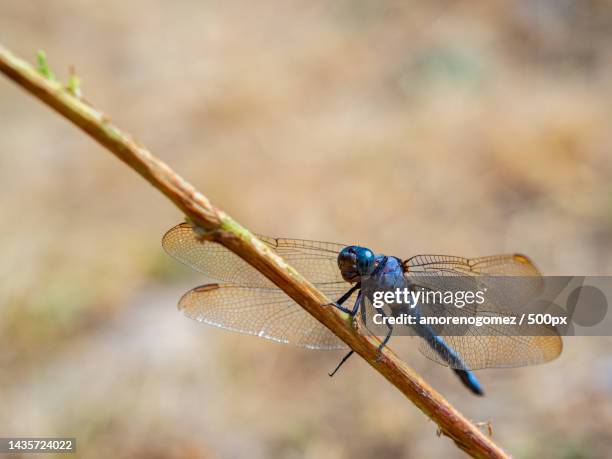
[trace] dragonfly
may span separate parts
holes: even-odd
[[[205,284],[194,288],[183,295],[178,304],[179,309],[188,317],[212,326],[310,349],[327,350],[347,350],[347,345],[296,303],[266,277],[237,255],[220,244],[202,238],[190,223],[180,223],[163,235],[162,246],[169,255],[206,276],[220,282]],[[292,266],[329,298],[337,299],[332,305],[359,321],[365,322],[369,301],[364,285],[379,285],[387,289],[393,286],[418,285],[422,276],[432,279],[480,279],[488,276],[507,275],[540,277],[540,273],[528,257],[516,254],[499,255],[476,258],[440,255],[417,255],[406,259],[382,254],[361,246],[297,239],[279,238],[257,235],[260,240]],[[424,356],[442,365],[450,367],[468,389],[476,395],[484,395],[484,390],[472,371],[487,368],[506,368],[544,363],[555,359],[562,352],[562,340],[558,333],[545,326],[530,331],[529,336],[504,333],[494,327],[481,326],[478,330],[457,336],[439,336],[432,327],[416,325],[414,329],[419,338],[419,349]],[[387,344],[393,332],[391,325],[380,344],[379,351]],[[330,376],[354,353],[351,349]]]

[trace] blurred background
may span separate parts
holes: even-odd
[[[0,1],[0,42],[34,63],[36,50],[44,49],[57,76],[65,81],[72,65],[81,78],[84,96],[203,191],[214,203],[254,231],[272,235],[357,243],[401,257],[427,252],[471,256],[517,251],[530,255],[545,274],[612,274],[612,5],[608,1],[548,0],[507,2],[241,1]],[[160,245],[161,235],[183,217],[167,200],[106,151],[4,78],[0,78],[0,407],[0,436],[77,436],[79,458],[353,458],[464,457],[448,439],[436,437],[436,426],[361,360],[354,357],[333,380],[327,376],[343,353],[307,351],[210,328],[183,317],[175,308],[181,294],[204,280],[166,255]],[[560,359],[539,367],[478,372],[488,396],[473,398],[449,370],[426,360],[408,343],[400,354],[469,418],[493,423],[494,438],[518,458],[605,458],[612,447],[612,359],[609,338],[567,338]]]

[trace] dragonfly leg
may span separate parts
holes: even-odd
[[[393,333],[393,326],[388,323],[388,321],[384,321],[388,329],[388,331],[385,337],[382,341],[378,348],[378,353],[377,362],[378,360],[379,362],[382,357],[382,351],[390,339]],[[385,312],[383,308],[380,308],[379,311],[385,318],[389,317]]]
[[[341,311],[346,313],[353,317],[356,315],[358,307],[359,301],[356,301],[355,306],[351,309],[347,308],[342,305],[355,291],[361,287],[359,282],[352,287],[335,302],[328,305],[332,305]]]
[[[355,304],[352,310],[345,308],[347,313],[353,317],[356,315],[361,305],[362,296],[360,292],[355,302]],[[354,351],[352,350],[347,353],[333,371],[328,376],[333,377],[343,364],[353,355]],[[344,302],[352,293],[359,284],[358,284],[348,292],[340,299]],[[362,309],[362,316],[364,312],[364,308],[360,308]]]
[[[333,377],[343,364],[351,357],[354,352],[353,350],[352,350],[347,353],[336,367],[329,375],[331,377]]]

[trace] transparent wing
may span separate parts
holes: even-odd
[[[221,284],[207,284],[191,290],[182,297],[179,303],[179,309],[188,317],[204,323],[225,329],[257,336],[278,342],[291,344],[311,349],[345,349],[346,345],[330,331],[299,306],[282,291],[276,288],[258,288]],[[356,292],[350,300],[355,301]]]
[[[420,255],[414,256],[404,261],[404,266],[409,275],[416,275],[420,274],[431,275],[452,275],[456,276],[477,275],[522,276],[540,276],[539,271],[528,257],[520,254],[504,254],[470,259],[456,256],[438,255]]]
[[[179,307],[188,317],[217,327],[258,336],[276,341],[314,349],[342,349],[346,347],[340,340],[259,272],[234,253],[217,243],[200,239],[189,224],[183,223],[172,228],[163,236],[162,243],[165,250],[176,259],[211,278],[220,280],[229,284],[211,284],[196,288],[185,294],[180,301]],[[343,280],[337,265],[337,254],[344,246],[339,244],[293,239],[279,239],[259,235],[258,238],[293,266],[331,300],[336,300],[351,287]],[[356,299],[355,293],[348,301],[353,303]]]
[[[562,350],[562,340],[558,335],[540,336],[446,336],[442,337],[446,344],[458,354],[469,369],[502,368],[507,368],[541,364],[552,360],[559,356]],[[448,357],[442,356],[423,340],[420,340],[419,350],[426,357],[444,366],[449,366],[448,362],[453,360]],[[461,365],[456,367],[462,369]]]
[[[436,291],[454,291],[464,289],[487,289],[485,304],[458,308],[452,305],[436,304],[424,312],[430,315],[443,314],[449,316],[474,315],[503,316],[517,311],[516,305],[526,304],[539,293],[543,285],[539,271],[528,258],[522,255],[512,254],[469,259],[460,257],[433,255],[419,255],[404,261],[408,279],[425,290]],[[545,325],[499,325],[465,326],[457,336],[443,336],[443,340],[454,350],[471,369],[525,366],[547,362],[557,357],[562,352],[562,340],[555,329]],[[437,352],[425,341],[421,341],[419,349],[426,357],[447,366],[449,359]],[[512,276],[517,277],[516,283],[512,283]]]
[[[221,245],[217,243],[200,239],[189,224],[182,223],[169,230],[162,239],[162,245],[167,252],[176,259],[211,278],[230,283],[253,287],[275,287],[272,282],[238,256]],[[338,291],[346,290],[351,286],[343,280],[337,265],[337,254],[344,246],[340,244],[294,239],[273,238],[264,236],[256,236],[295,268],[311,282],[321,289],[321,285],[336,285]]]

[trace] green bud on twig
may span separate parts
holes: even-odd
[[[38,71],[46,78],[52,81],[57,81],[54,74],[50,69],[48,65],[46,55],[44,51],[40,50],[37,55],[38,63]]]

